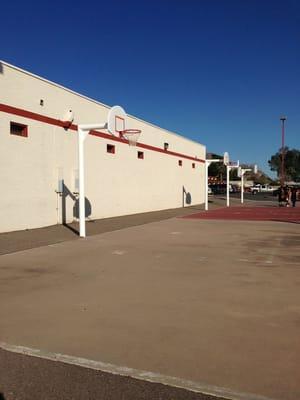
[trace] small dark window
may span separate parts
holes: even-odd
[[[178,160],[178,165],[181,166],[182,166],[182,160]]]
[[[195,163],[192,163],[192,167],[194,170],[195,167]]]
[[[115,154],[115,146],[110,144],[107,144],[107,153]]]
[[[144,152],[140,151],[138,151],[137,154],[138,159],[144,159]]]
[[[169,147],[169,145],[166,141],[164,144],[164,150],[167,151]]]
[[[10,122],[10,134],[24,137],[28,137],[28,129],[27,125],[19,124],[21,123]]]

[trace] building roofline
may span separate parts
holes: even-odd
[[[37,79],[66,91],[72,94],[80,97],[91,102],[109,109],[112,107],[101,102],[79,93],[61,85],[28,71],[21,68],[13,65],[7,62],[0,59],[0,65],[2,64],[18,71],[24,74],[28,75]],[[206,146],[199,142],[195,141],[175,132],[168,130],[152,123],[144,120],[133,115],[126,113],[130,117],[138,121],[162,130],[170,134],[177,136],[186,140],[190,142],[195,143],[204,147]]]

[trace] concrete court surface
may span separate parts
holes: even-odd
[[[300,398],[300,257],[299,250],[300,238],[299,225],[279,222],[220,221],[175,218],[93,236],[85,240],[70,241],[0,256],[0,341],[8,343],[105,362],[229,389],[236,392],[267,396],[273,399],[296,400]]]
[[[79,226],[78,222],[73,222],[65,225],[58,224],[47,227],[4,233],[0,233],[0,255],[18,251],[57,243],[70,240],[77,240],[79,233]],[[141,225],[174,217],[187,215],[204,209],[204,205],[196,205],[192,206],[144,213],[94,220],[87,221],[86,226],[87,236],[89,236],[121,229],[127,227]],[[215,198],[210,206],[212,209],[224,206],[224,199]],[[236,203],[236,199],[232,200]]]

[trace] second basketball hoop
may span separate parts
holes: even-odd
[[[130,146],[136,146],[138,140],[142,130],[136,129],[127,129],[126,124],[127,126],[127,116],[123,108],[119,106],[115,106],[110,109],[108,116],[108,129],[111,134],[127,140]]]

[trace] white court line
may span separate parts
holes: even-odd
[[[277,246],[273,246],[272,249],[272,250],[269,254],[266,260],[265,261],[266,264],[271,264],[273,263],[273,259],[276,251],[276,255],[277,254],[277,250],[279,249],[281,242],[277,242]]]
[[[124,250],[115,250],[111,253],[114,255],[122,255],[126,254],[126,251]]]
[[[9,252],[1,254],[0,257],[7,257],[12,256],[18,254],[26,253],[32,251],[33,249],[37,249],[41,247],[45,247],[44,246],[40,246],[38,247],[25,249],[14,251]]]
[[[11,345],[0,341],[0,347],[1,349],[15,353],[36,357],[56,362],[60,362],[72,365],[76,365],[82,367],[116,375],[124,376],[153,383],[159,383],[165,385],[179,388],[198,393],[218,397],[222,397],[228,400],[275,400],[268,397],[246,393],[239,393],[226,388],[214,386],[174,377],[167,376],[157,373],[135,369],[127,367],[118,366],[111,364],[93,360],[56,353],[48,352],[42,350],[30,348],[22,346]]]
[[[7,253],[0,254],[0,257],[4,257],[11,256],[18,254],[26,253],[30,252],[34,250],[50,247],[54,247],[53,248],[57,247],[62,246],[66,243],[69,243],[73,241],[74,240],[65,240],[67,241],[63,241],[50,244],[44,244],[38,245],[34,247],[31,247],[19,250],[12,251],[8,251]]]

